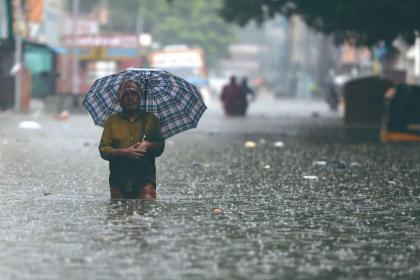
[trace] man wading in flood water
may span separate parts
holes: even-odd
[[[161,155],[164,149],[164,139],[162,135],[160,124],[158,119],[151,113],[140,110],[141,89],[135,81],[129,80],[125,80],[121,85],[118,91],[119,102],[123,111],[109,117],[106,122],[99,147],[101,157],[109,162],[109,168],[110,172],[109,179],[111,199],[134,199],[138,198],[147,200],[156,199],[156,175],[155,158]]]

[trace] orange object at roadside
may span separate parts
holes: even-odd
[[[406,84],[397,84],[397,85],[387,90],[384,96],[384,112],[380,134],[380,140],[383,142],[420,142],[420,114],[418,110],[418,107],[420,103],[420,87]]]
[[[29,112],[31,93],[32,80],[30,71],[26,68],[23,68],[23,76],[22,83],[21,102],[21,111],[24,112]]]
[[[27,17],[30,22],[38,23],[42,23],[44,16],[44,0],[27,0],[26,7],[26,11]]]
[[[419,142],[420,140],[420,136],[406,133],[394,132],[385,131],[381,131],[380,134],[380,138],[382,142],[395,142],[393,141],[402,142]]]

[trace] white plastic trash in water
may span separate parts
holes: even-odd
[[[282,141],[278,141],[273,144],[275,148],[276,147],[284,147],[284,143]]]
[[[41,126],[38,122],[34,121],[23,121],[19,123],[19,128],[28,129],[40,129],[41,127]]]
[[[362,165],[360,163],[356,162],[353,162],[349,165],[352,167],[361,167]]]
[[[325,161],[314,161],[312,165],[315,166],[323,166],[327,165],[327,162]]]
[[[309,180],[318,180],[318,176],[310,175],[304,175],[303,178]]]

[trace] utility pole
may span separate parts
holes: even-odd
[[[16,71],[15,76],[15,111],[20,113],[21,109],[22,88],[23,76],[23,70],[22,47],[23,20],[22,9],[22,4],[21,0],[15,0],[14,3],[15,9],[16,23],[15,21],[16,26],[15,31],[15,61],[14,65]]]
[[[143,66],[144,66],[144,60],[143,62],[144,54],[142,53],[143,51],[143,47],[141,44],[140,40],[143,32],[144,26],[144,18],[142,13],[140,12],[142,11],[141,6],[141,2],[139,2],[138,6],[138,10],[136,20],[136,34],[138,41],[137,48],[138,54],[141,58],[140,64]],[[138,67],[140,67],[140,65],[135,65]]]
[[[419,34],[416,34],[415,44],[414,46],[415,50],[414,61],[414,72],[416,81],[416,85],[420,83],[420,39]]]
[[[143,33],[144,19],[142,15],[139,11],[136,18],[136,32],[137,36],[141,35]]]
[[[73,19],[72,21],[73,25],[73,29],[72,52],[72,94],[75,95],[79,93],[79,86],[80,82],[79,77],[79,48],[77,43],[79,31],[78,25],[79,13],[79,0],[72,0],[72,14]]]

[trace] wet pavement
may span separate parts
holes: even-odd
[[[225,119],[216,107],[210,109],[197,129],[169,139],[163,156],[158,159],[158,200],[152,204],[135,201],[110,202],[109,198],[107,163],[99,158],[97,147],[102,129],[93,126],[88,115],[71,115],[67,121],[60,121],[43,114],[20,115],[4,112],[0,114],[0,279],[320,279],[419,279],[420,272],[420,144],[383,144],[378,142],[378,130],[371,128],[344,128],[338,114],[329,113],[322,103],[280,101],[255,104],[247,118]],[[42,126],[38,129],[19,128],[19,123],[25,120],[35,121]],[[223,208],[223,213],[213,214],[212,208]]]

